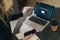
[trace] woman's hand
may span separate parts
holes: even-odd
[[[31,34],[27,36],[22,40],[29,40],[32,36],[32,34]]]
[[[26,13],[33,9],[33,7],[27,6],[25,7],[23,7],[22,12],[24,16],[28,15],[28,13]]]

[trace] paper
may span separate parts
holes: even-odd
[[[25,24],[24,22],[20,29],[21,30],[19,31],[24,33],[33,29],[35,28],[30,27],[30,26]]]
[[[19,39],[23,39],[24,37],[24,33],[19,33],[15,35],[17,36],[16,37]]]
[[[21,33],[24,33],[33,29],[35,28],[30,27],[30,26],[25,24],[24,22],[20,29],[20,33],[21,32],[18,36],[19,40],[20,39],[19,35],[20,35],[22,39],[23,37],[24,34]],[[33,34],[31,38],[28,40],[40,40],[37,36],[36,34]]]

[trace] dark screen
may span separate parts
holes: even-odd
[[[36,4],[34,8],[34,13],[39,17],[47,20],[51,20],[52,14],[53,16],[54,6],[48,5],[40,2],[36,2]]]

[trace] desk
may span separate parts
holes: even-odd
[[[17,38],[19,39],[23,39],[24,37],[24,33],[27,31],[29,31],[35,28],[30,27],[24,23],[20,29],[20,33],[16,34]],[[31,38],[31,39],[28,40],[35,40],[39,39],[40,40],[36,34],[33,34]]]
[[[44,27],[35,22],[34,22],[28,19],[31,17],[27,17],[25,21],[24,21],[22,26],[20,30],[21,30],[20,33],[22,31],[22,27],[24,30],[24,32],[26,28],[28,30],[35,28],[33,29],[36,29],[37,32],[42,31],[43,31],[46,26],[44,26]],[[28,29],[27,28],[28,26]]]
[[[56,32],[51,31],[50,26],[49,24],[42,32],[38,32],[34,34],[36,34],[36,37],[37,35],[39,39],[42,40],[60,40],[60,30],[59,30]],[[30,25],[26,25],[24,22],[20,30],[20,32],[24,33],[25,32],[28,30],[32,30],[34,28],[30,27],[28,26]],[[17,35],[19,36],[18,33]],[[33,36],[34,36],[34,35],[33,34]]]
[[[43,31],[43,32],[38,32],[36,34],[41,40],[50,40],[50,39],[48,35],[51,35],[47,33],[49,30],[50,29],[50,25],[47,26]],[[59,23],[60,24],[60,12],[58,8],[56,8],[54,13],[56,14],[54,15],[53,19],[57,19]],[[60,40],[60,36],[57,37],[58,39],[57,40]],[[54,38],[51,38],[53,40]],[[56,40],[56,38],[55,39]],[[60,25],[59,25],[60,26]],[[53,36],[53,35],[52,36]]]
[[[36,37],[37,35],[39,39],[40,37],[40,40],[60,40],[60,33],[58,32],[52,32],[49,27],[51,26],[49,24],[44,30],[43,32],[39,32],[35,33],[36,35]],[[20,33],[15,36],[17,36],[19,37],[17,38],[22,37],[18,35],[22,35]],[[25,30],[26,30],[26,29],[25,28]]]
[[[42,40],[50,40],[49,36],[47,36],[51,34],[46,33],[49,31],[50,27],[50,25],[48,25],[44,30],[43,32],[39,32],[35,34]],[[54,18],[58,20],[59,24],[60,24],[60,11],[57,9],[59,8],[55,9],[55,13],[54,11],[55,15],[53,18],[54,20]],[[58,38],[57,40],[60,40],[60,36],[56,37]],[[53,40],[54,38],[50,38]],[[55,37],[55,40],[57,39]],[[53,35],[52,34],[52,36],[53,36]],[[60,25],[59,25],[59,26],[60,26]]]
[[[21,26],[21,28],[20,28],[20,33],[17,34],[16,36],[17,36],[18,39],[20,39],[20,38],[23,39],[24,38],[23,36],[24,36],[24,34],[26,31],[29,31],[33,29],[36,29],[37,32],[42,31],[45,27],[41,27],[42,26],[34,22],[32,22],[28,20],[29,19],[29,17],[26,18],[26,20],[23,22],[23,25]],[[35,33],[30,40],[33,40],[34,39],[35,40],[39,39],[40,40]],[[22,37],[18,36],[21,35]],[[36,27],[38,28],[36,29]],[[33,26],[31,27],[31,26]],[[38,26],[38,27],[37,27]]]

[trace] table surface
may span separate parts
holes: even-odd
[[[54,33],[54,32],[50,32],[51,30],[49,31],[50,28],[50,25],[49,25],[43,30],[43,32],[37,32],[36,35],[42,40],[60,40],[60,34],[58,34],[59,32],[56,32]],[[56,11],[54,12],[55,13],[55,16],[53,18],[57,19],[58,22],[59,22],[60,25],[60,11],[57,8]],[[52,33],[52,35],[50,33]],[[60,29],[59,30],[60,31]],[[54,34],[54,35],[53,34]],[[55,34],[56,34],[56,35]],[[58,35],[57,35],[58,34]],[[54,36],[55,35],[55,36]]]

